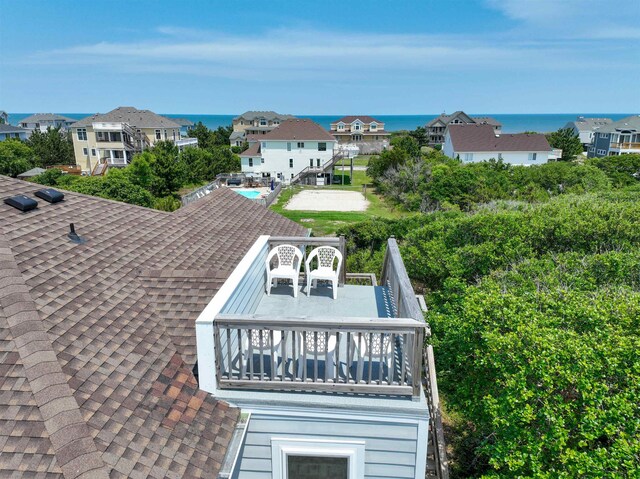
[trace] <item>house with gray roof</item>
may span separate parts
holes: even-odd
[[[0,124],[8,124],[8,114],[6,111],[0,110]]]
[[[67,129],[77,120],[57,114],[49,113],[36,113],[25,118],[20,121],[20,127],[33,131],[37,129],[44,133],[49,128],[60,128],[62,131]]]
[[[446,466],[443,443],[435,439],[441,431],[432,347],[424,345],[429,329],[393,237],[388,241],[380,285],[373,274],[350,274],[343,255],[336,300],[321,283],[308,292],[303,285],[295,298],[289,285],[276,284],[267,296],[266,266],[272,250],[284,244],[297,248],[331,247],[348,254],[342,238],[310,238],[306,229],[225,187],[170,213],[65,191],[63,201],[50,203],[34,195],[34,184],[0,176],[0,198],[12,198],[20,204],[36,201],[35,208],[28,211],[0,202],[0,339],[3,379],[0,383],[0,477],[51,477],[73,479],[120,477],[143,478],[344,478],[392,477],[400,479],[434,477]]]
[[[102,173],[106,167],[124,167],[131,161],[134,155],[152,146],[159,141],[168,141],[173,143],[181,149],[190,146],[197,146],[197,138],[181,138],[181,125],[173,120],[150,111],[122,106],[104,114],[95,114],[84,118],[72,124],[72,134],[76,163],[82,170],[86,174]]]
[[[273,111],[248,111],[232,119],[233,131],[230,137],[230,142],[231,146],[241,146],[246,142],[249,135],[264,135],[272,130],[285,120],[296,118],[292,115],[286,114],[280,114]]]
[[[429,145],[433,146],[444,143],[445,139],[445,132],[448,125],[467,124],[487,124],[492,126],[495,134],[501,134],[502,124],[491,117],[484,116],[482,117],[472,117],[461,111],[457,111],[451,114],[444,113],[426,123],[424,127],[427,132]]]
[[[590,118],[579,116],[575,120],[567,123],[563,128],[568,128],[578,135],[581,142],[586,151],[593,139],[593,135],[595,131],[604,126],[611,124],[613,120],[609,118]]]
[[[25,140],[31,135],[31,131],[23,128],[11,125],[4,123],[0,123],[0,141],[11,139]]]
[[[330,132],[337,140],[339,144],[352,145],[358,147],[360,153],[365,154],[372,154],[379,153],[389,147],[389,139],[390,133],[385,130],[385,123],[377,119],[367,115],[349,115],[341,118],[330,123]]]
[[[556,159],[558,151],[551,148],[544,134],[533,133],[505,134],[496,134],[492,125],[486,124],[454,124],[448,126],[445,135],[445,141],[442,152],[451,158],[459,159],[465,162],[478,162],[492,160],[499,160],[516,165],[530,165],[546,163],[551,159]]]
[[[608,124],[599,128],[594,132],[592,141],[588,149],[588,157],[594,157],[615,156],[625,154],[640,154],[640,115],[633,115]]]

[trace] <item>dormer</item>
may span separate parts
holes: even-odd
[[[264,127],[262,126],[268,126],[268,122],[266,118],[260,118],[258,121],[258,126]]]
[[[378,123],[376,122],[371,122],[369,127],[370,131],[377,131],[378,129]]]
[[[345,129],[345,123],[341,121],[337,125],[337,130],[340,131],[344,131]]]
[[[363,129],[363,123],[359,120],[355,120],[351,125],[351,130],[354,131],[362,131]]]

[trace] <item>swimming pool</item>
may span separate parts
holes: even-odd
[[[253,190],[233,190],[237,193],[250,199],[254,199],[258,198],[262,195],[259,191]]]

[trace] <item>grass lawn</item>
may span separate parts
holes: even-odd
[[[341,226],[362,221],[373,217],[396,218],[412,214],[392,205],[374,192],[371,180],[364,171],[354,171],[353,184],[346,186],[334,185],[319,188],[364,192],[363,185],[367,183],[366,198],[370,203],[368,209],[362,212],[308,211],[287,210],[283,208],[294,194],[305,189],[313,189],[313,186],[296,186],[284,188],[277,200],[270,208],[274,211],[298,223],[307,228],[311,228],[314,235],[319,236],[333,235]],[[335,173],[341,172],[341,168],[337,167]]]

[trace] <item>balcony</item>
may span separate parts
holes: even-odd
[[[395,239],[389,239],[380,286],[371,274],[350,274],[342,267],[336,300],[332,299],[329,287],[321,284],[307,295],[303,272],[300,277],[297,297],[293,297],[291,285],[282,283],[266,294],[265,262],[269,251],[278,244],[289,244],[299,247],[305,254],[316,246],[332,246],[345,253],[344,238],[287,238],[262,236],[254,244],[196,322],[200,388],[215,393],[224,390],[247,390],[314,393],[359,394],[420,400],[421,391],[423,344],[428,328],[404,267]]]
[[[627,150],[640,151],[640,142],[619,142],[617,143],[611,143],[610,148],[612,150]]]

